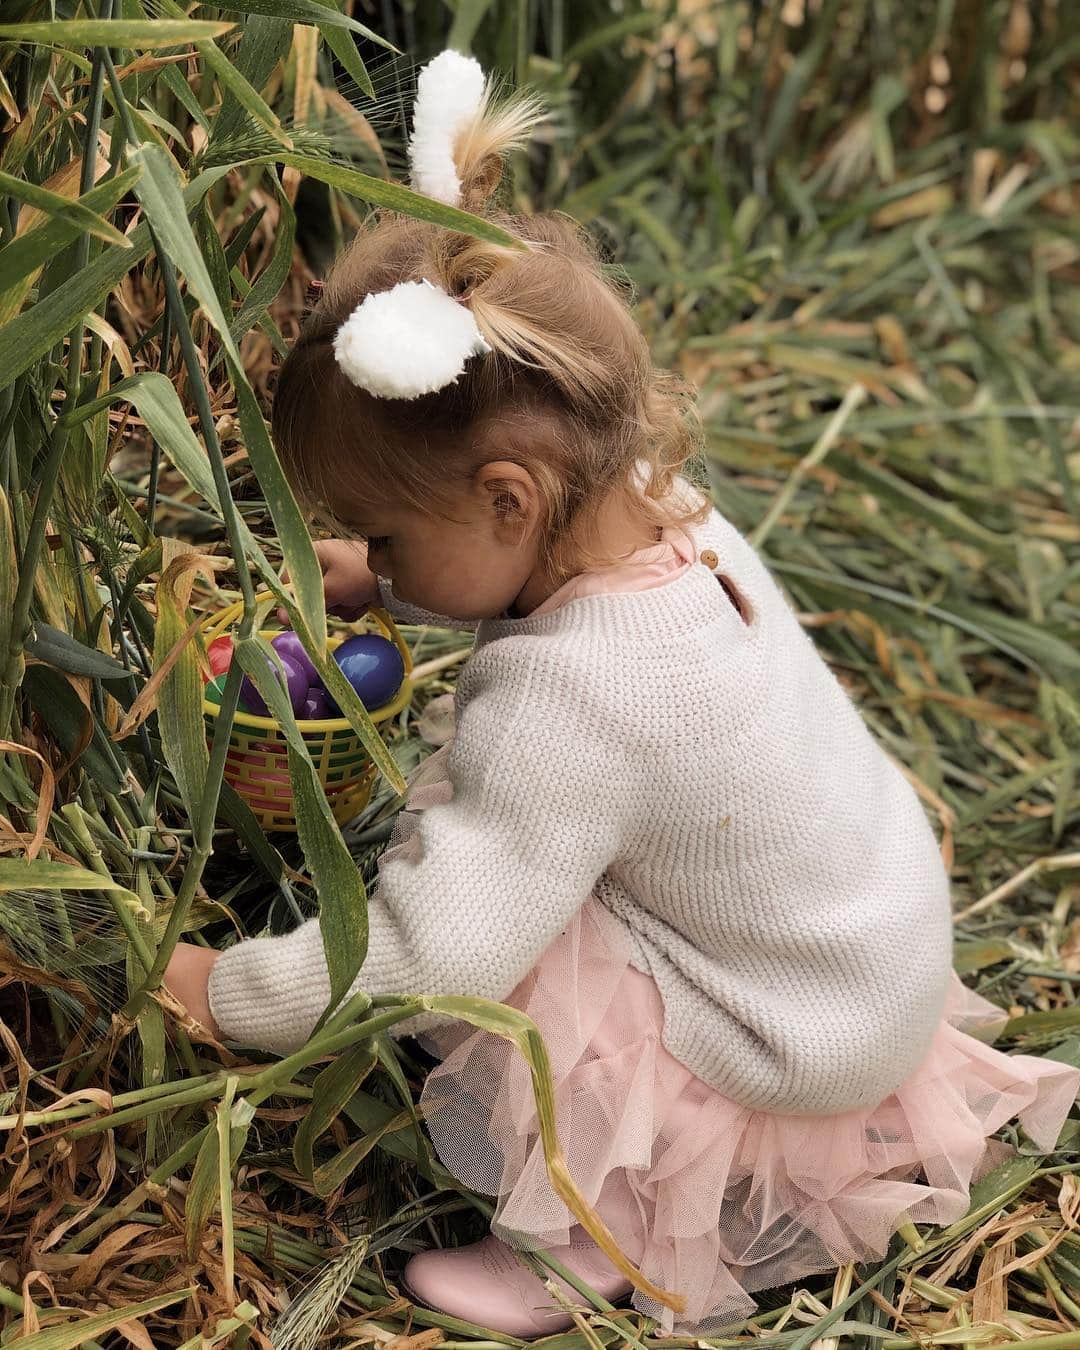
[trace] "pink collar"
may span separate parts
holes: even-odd
[[[611,566],[583,573],[568,580],[529,615],[531,619],[549,613],[576,599],[594,595],[643,591],[668,584],[684,573],[696,561],[696,549],[690,537],[683,530],[672,528],[664,530],[659,542],[637,551],[625,559]]]

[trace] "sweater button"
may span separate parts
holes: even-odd
[[[709,569],[712,570],[718,566],[718,556],[714,550],[706,549],[701,552],[700,557],[700,562]]]

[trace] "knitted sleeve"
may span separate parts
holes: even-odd
[[[558,680],[549,680],[549,692],[519,673],[512,699],[499,681],[476,694],[463,707],[449,763],[454,796],[451,802],[423,811],[418,829],[420,853],[387,861],[369,906],[368,956],[354,987],[375,994],[401,992],[506,997],[573,916],[617,852],[619,817],[613,784],[619,781],[599,727],[567,714],[558,696]],[[212,972],[209,994],[214,1018],[229,1039],[285,1054],[303,1044],[329,1000],[329,984],[317,919],[284,936],[243,941],[223,954]]]

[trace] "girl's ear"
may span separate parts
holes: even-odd
[[[512,545],[520,544],[532,536],[540,525],[542,513],[542,502],[536,482],[527,469],[512,461],[493,461],[482,466],[474,475],[474,486],[484,508],[492,514],[494,527],[501,542]]]

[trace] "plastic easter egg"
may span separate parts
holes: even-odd
[[[308,690],[308,679],[305,671],[289,656],[279,653],[279,658],[284,669],[289,699],[294,712],[298,712],[307,696]],[[241,686],[240,701],[245,710],[261,717],[271,717],[269,709],[250,678],[245,676]],[[276,677],[281,678],[275,665],[268,660],[268,665]]]
[[[204,698],[211,703],[220,707],[226,676],[223,674],[219,674],[207,682],[204,691]]]
[[[233,649],[232,639],[228,636],[221,636],[214,640],[207,649],[208,664],[212,675],[217,676],[227,672],[231,664]]]
[[[319,685],[321,682],[315,667],[297,634],[290,630],[280,633],[271,640],[271,644],[282,657],[287,656],[305,671],[309,685]]]
[[[377,709],[391,701],[401,687],[405,674],[403,658],[394,643],[377,634],[360,634],[345,641],[334,652],[335,660],[367,709]]]
[[[328,718],[334,715],[334,711],[326,691],[321,687],[310,687],[303,706],[298,713],[298,717],[303,720],[320,720]]]

